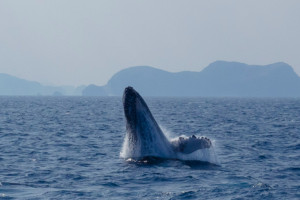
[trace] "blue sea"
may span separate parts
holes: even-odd
[[[205,136],[212,139],[218,164],[204,162],[186,161],[167,159],[150,162],[131,162],[120,157],[125,134],[125,123],[121,97],[0,97],[0,199],[174,199],[265,199],[300,199],[300,99],[250,98],[145,98],[152,113],[168,137],[177,137],[181,135],[189,135]]]

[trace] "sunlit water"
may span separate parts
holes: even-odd
[[[154,116],[170,138],[186,135],[208,136],[213,141],[220,165],[214,165],[206,163],[175,160],[157,160],[146,162],[125,161],[120,155],[125,134],[125,124],[121,98],[53,97],[0,97],[0,199],[115,199],[300,199],[300,99],[267,99],[219,98],[145,98]]]

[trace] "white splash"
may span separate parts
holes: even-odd
[[[126,159],[124,158],[129,158],[132,153],[130,152],[129,143],[129,142],[127,134],[126,133],[125,138],[123,142],[122,148],[120,153],[120,157]]]
[[[160,157],[172,159],[177,159],[187,161],[199,161],[208,162],[214,164],[219,165],[219,162],[215,152],[215,142],[216,141],[212,140],[212,145],[208,148],[199,149],[193,152],[188,154],[179,152],[175,152],[171,154],[166,157],[166,155],[161,156],[157,156]],[[122,149],[120,153],[120,157],[125,159],[132,158],[144,157],[146,155],[141,155],[141,151],[140,153],[138,149],[134,147],[139,145],[141,144],[130,144],[127,134],[126,135],[123,144]],[[179,137],[178,137],[171,138],[172,135],[175,135],[171,132],[164,128],[162,128],[162,129],[168,140],[170,147],[172,146],[171,143],[173,143],[179,140]],[[182,135],[180,137],[186,137],[188,136]],[[152,156],[156,156],[158,155],[154,155]]]

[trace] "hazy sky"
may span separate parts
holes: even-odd
[[[186,70],[193,71],[200,71],[209,64],[217,60],[236,61],[252,64],[269,64],[280,61],[286,62],[292,66],[296,72],[300,75],[300,0],[294,0],[183,0],[91,0],[87,1],[69,0],[50,0],[46,1],[38,0],[22,0],[16,1],[0,0],[0,73],[6,73],[30,80],[34,80],[43,83],[58,85],[105,84],[113,74],[124,68],[140,65],[147,65],[174,72]]]

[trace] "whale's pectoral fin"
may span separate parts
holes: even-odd
[[[186,138],[183,137],[179,137],[179,139],[172,142],[173,149],[177,152],[188,154],[198,150],[201,149],[210,148],[212,145],[211,141],[208,138],[204,137],[199,138],[194,135],[193,136]]]

